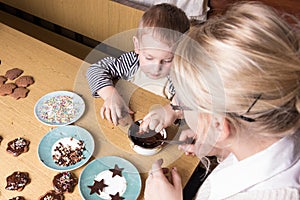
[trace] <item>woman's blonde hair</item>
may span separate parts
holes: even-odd
[[[201,26],[193,28],[189,31],[188,36],[181,41],[176,51],[173,70],[171,75],[176,91],[185,103],[202,112],[224,114],[236,130],[242,127],[249,127],[256,132],[266,133],[272,135],[283,136],[299,128],[300,112],[300,86],[299,82],[300,74],[300,43],[297,22],[293,27],[286,22],[271,8],[261,3],[255,2],[244,2],[233,5],[224,15],[210,19]]]

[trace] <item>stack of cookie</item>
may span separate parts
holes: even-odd
[[[32,85],[34,82],[34,80],[32,76],[24,75],[25,76],[20,76],[24,71],[18,68],[14,68],[7,71],[6,72],[4,76],[0,74],[0,94],[1,96],[5,96],[9,95],[16,99],[23,98],[25,98],[29,92],[28,86]],[[10,80],[10,82],[6,81]],[[14,81],[15,79],[15,82],[11,82]]]

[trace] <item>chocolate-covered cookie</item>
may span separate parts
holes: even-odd
[[[18,156],[23,153],[27,152],[29,149],[29,147],[30,141],[27,140],[23,138],[19,137],[20,138],[17,138],[9,142],[6,150],[8,150],[6,151],[13,154],[13,156]]]
[[[34,80],[32,76],[22,76],[18,78],[15,82],[15,84],[19,87],[26,87],[34,83]]]
[[[24,200],[26,199],[22,196],[16,196],[18,197],[14,197],[8,200]]]
[[[73,192],[76,185],[77,185],[78,181],[77,177],[71,172],[68,171],[59,173],[55,176],[54,177],[52,182],[53,182],[54,189],[58,192],[67,192],[71,193]]]
[[[14,89],[13,93],[9,95],[11,96],[17,100],[21,98],[25,98],[29,92],[30,91],[26,88],[22,87],[17,87],[19,88]]]
[[[13,83],[6,83],[0,86],[0,95],[3,96],[8,95],[13,93],[13,91],[17,86]]]
[[[6,178],[7,184],[5,188],[7,190],[13,190],[22,191],[26,185],[30,183],[30,181],[29,174],[26,172],[15,171],[15,172]]]
[[[7,71],[6,70],[5,77],[8,78],[9,80],[13,80],[18,77],[23,73],[23,70],[18,68],[15,68],[11,69]]]
[[[61,193],[59,193],[54,190],[51,190],[49,191],[45,194],[38,199],[40,200],[64,200],[64,195]]]

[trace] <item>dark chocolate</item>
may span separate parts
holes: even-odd
[[[53,182],[54,189],[58,192],[63,192],[61,193],[67,192],[71,193],[73,192],[76,185],[77,185],[78,181],[77,177],[72,172],[66,171],[67,172],[62,172],[55,175],[52,182]]]
[[[54,190],[51,190],[49,191],[41,197],[40,196],[39,200],[64,200],[64,195],[61,193],[59,193]]]
[[[104,188],[108,186],[108,184],[107,186],[104,182],[104,179],[100,180],[102,181],[98,181],[94,180],[94,184],[91,186],[89,186],[87,187],[91,189],[90,194],[91,195],[94,193],[98,193],[96,194],[100,195],[100,191],[102,192]]]
[[[21,137],[17,138],[9,142],[6,151],[7,149],[7,152],[11,153],[15,156],[19,156],[19,155],[28,151],[29,150],[29,146],[30,142],[27,140]]]
[[[113,176],[120,175],[118,176],[122,177],[122,170],[123,172],[124,168],[119,168],[117,164],[115,164],[114,169],[109,169],[109,171],[113,172],[112,177],[115,177]]]
[[[8,200],[24,200],[26,199],[22,196],[16,196],[18,197],[14,197]]]
[[[120,193],[118,191],[115,195],[109,194],[111,198],[111,200],[121,200],[126,199],[118,194]]]
[[[156,147],[162,144],[162,140],[164,139],[161,133],[158,133],[153,130],[150,130],[147,132],[140,133],[139,130],[140,123],[137,121],[132,125],[130,126],[129,131],[129,136],[133,143],[144,148],[148,148],[151,149]]]
[[[30,183],[30,181],[29,174],[27,172],[23,172],[17,171],[15,172],[6,178],[7,184],[5,188],[7,190],[13,190],[22,191],[26,185]]]

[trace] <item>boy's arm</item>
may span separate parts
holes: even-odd
[[[124,79],[126,80],[132,77],[136,71],[138,67],[138,55],[133,52],[129,52],[124,54],[117,58],[109,57],[102,59],[96,63],[91,65],[88,69],[86,74],[89,86],[94,97],[98,97],[101,90],[105,87],[109,86],[113,86],[113,79]],[[106,96],[107,91],[103,91],[104,95]]]

